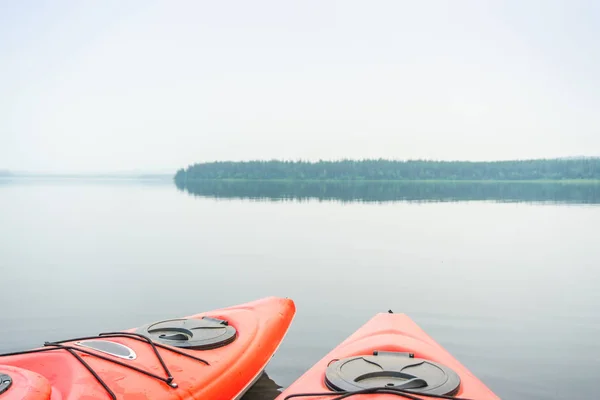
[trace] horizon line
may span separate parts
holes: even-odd
[[[499,159],[493,160],[440,159],[428,158],[406,158],[402,159],[398,158],[336,158],[312,160],[297,158],[293,159],[289,158],[250,159],[244,160],[235,159],[225,160],[210,160],[195,162],[186,166],[199,164],[222,163],[241,163],[264,162],[303,162],[308,163],[331,162],[354,161],[382,161],[405,162],[415,161],[430,162],[446,162],[450,163],[455,162],[482,163],[511,162],[536,161],[571,160],[600,159],[600,155],[582,156],[571,156],[528,158]],[[20,170],[0,168],[0,177],[3,174],[25,176],[23,175],[38,176],[63,176],[67,175],[76,176],[92,176],[96,175],[113,176],[135,176],[146,175],[161,176],[175,173],[181,169],[185,169],[186,167],[179,166],[172,169],[148,170],[132,170],[110,171],[106,170],[100,171],[67,171],[45,170]]]

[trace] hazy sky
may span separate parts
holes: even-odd
[[[221,159],[315,159],[379,157],[391,158],[496,159],[600,154],[600,1],[307,1],[121,1],[0,1],[0,168],[35,171],[96,171],[176,169],[194,162]]]

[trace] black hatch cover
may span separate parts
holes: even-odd
[[[5,374],[0,374],[0,394],[4,393],[5,392],[9,389],[12,384],[12,379],[9,375]]]
[[[201,319],[176,319],[157,322],[137,329],[136,333],[144,335],[159,343],[185,349],[204,350],[217,348],[228,344],[235,340],[237,332],[235,328],[228,325],[227,321],[208,317],[204,317]]]
[[[373,355],[351,357],[333,361],[327,368],[325,381],[328,387],[336,391],[354,391],[377,387],[387,387],[408,390],[415,393],[421,393],[435,395],[453,395],[458,391],[460,384],[460,378],[454,371],[443,365],[428,360],[416,358],[409,353],[375,351]]]

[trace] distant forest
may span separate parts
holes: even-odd
[[[458,180],[477,181],[486,180],[509,181],[540,180],[600,180],[600,158],[578,158],[576,159],[545,159],[485,162],[412,160],[408,161],[376,160],[351,160],[308,162],[300,161],[270,161],[220,162],[198,163],[176,172],[175,182],[180,184],[204,180],[298,180],[341,181],[368,180]]]

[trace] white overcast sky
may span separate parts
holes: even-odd
[[[370,1],[277,1],[122,1],[8,1],[0,1],[0,169],[64,172],[147,170],[172,170],[198,161],[261,159],[414,158],[483,160],[585,155],[600,155],[600,1]]]

